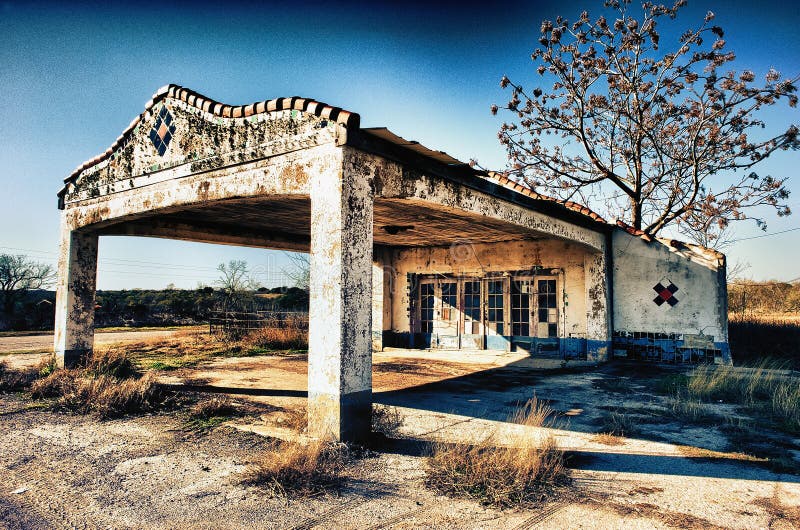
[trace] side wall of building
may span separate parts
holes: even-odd
[[[662,362],[692,362],[705,361],[730,362],[727,327],[727,288],[725,278],[725,257],[717,252],[668,240],[647,241],[622,230],[615,230],[612,236],[612,261],[614,345],[615,356]]]

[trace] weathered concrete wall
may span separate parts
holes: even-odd
[[[309,180],[311,176],[338,169],[341,160],[340,149],[331,144],[242,165],[237,167],[228,167],[182,178],[165,180],[138,188],[114,193],[110,195],[66,204],[67,225],[74,228],[91,225],[98,227],[117,221],[136,219],[146,215],[165,213],[196,204],[207,204],[227,198],[237,198],[271,196],[309,196]]]
[[[628,344],[651,348],[650,352],[643,350],[636,355],[663,355],[665,360],[672,360],[678,350],[719,350],[719,354],[725,361],[729,360],[727,325],[727,290],[725,282],[725,259],[723,255],[698,247],[656,240],[649,243],[622,230],[617,230],[612,234],[613,262],[614,337],[616,353],[624,354]],[[676,288],[671,306],[669,296],[660,297],[654,287],[660,285],[667,289],[671,284]]]
[[[133,131],[127,144],[108,159],[84,171],[73,184],[67,185],[66,203],[112,194],[161,182],[276,156],[335,142],[337,134],[337,124],[314,115],[295,110],[274,111],[243,118],[222,118],[196,108],[180,100],[168,98],[148,111],[143,120]],[[160,124],[159,115],[166,108],[171,118],[171,141],[161,154],[149,136],[155,125]],[[290,188],[296,179],[285,173],[280,175],[265,175],[263,184]],[[207,190],[212,196],[214,190]]]
[[[451,274],[461,276],[482,276],[490,272],[499,272],[533,270],[538,266],[545,269],[561,269],[559,281],[563,283],[564,297],[559,296],[560,331],[562,337],[587,338],[587,325],[590,310],[599,311],[598,315],[592,315],[592,338],[602,338],[602,332],[598,331],[596,321],[605,319],[605,308],[598,309],[595,303],[587,307],[586,278],[586,257],[592,255],[584,246],[558,240],[546,239],[534,241],[526,240],[487,244],[472,244],[461,240],[448,247],[397,249],[392,260],[391,289],[392,305],[391,330],[396,333],[407,333],[411,331],[409,308],[411,291],[409,283],[409,274]]]
[[[600,230],[591,230],[501,199],[442,178],[426,175],[375,155],[359,151],[353,151],[360,167],[371,168],[375,176],[374,181],[376,197],[391,199],[405,199],[412,203],[417,200],[421,203],[438,205],[441,212],[450,212],[457,216],[459,212],[467,212],[509,223],[552,237],[582,244],[597,251],[602,251],[605,245],[604,236]]]
[[[373,202],[372,175],[354,163],[346,150],[342,150],[342,164],[338,170],[313,175],[311,179],[311,216],[309,374],[308,402],[309,432],[315,436],[351,440],[365,440],[371,429],[372,350],[372,250]]]
[[[75,367],[90,354],[93,347],[96,276],[97,272],[98,236],[94,233],[69,230],[62,214],[62,228],[58,264],[58,273],[55,314],[54,350],[58,367]]]
[[[586,316],[587,360],[603,361],[608,360],[610,354],[612,331],[611,312],[611,275],[608,266],[608,257],[610,253],[610,249],[606,247],[605,252],[586,253],[584,259],[584,290],[586,301]]]

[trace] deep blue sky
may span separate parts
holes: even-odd
[[[149,2],[135,8],[120,2],[63,4],[0,2],[0,252],[23,252],[53,263],[57,246],[59,214],[55,195],[63,179],[79,164],[105,150],[136,115],[157,88],[173,81],[223,102],[237,104],[290,95],[309,97],[360,113],[363,126],[387,126],[398,134],[466,160],[474,156],[486,167],[502,169],[506,157],[495,136],[502,119],[490,116],[489,105],[508,100],[497,84],[503,73],[527,86],[536,81],[529,57],[542,19],[562,15],[574,20],[583,8],[598,14],[602,2],[531,2],[524,5],[456,2],[431,5],[412,2],[360,4]],[[268,286],[280,282],[286,256],[268,251],[135,238],[102,238],[99,288],[163,287],[170,282],[187,288],[214,281],[216,264],[227,259],[246,259]],[[737,52],[737,66],[763,73],[771,66],[786,74],[799,73],[800,3],[784,1],[740,2],[708,2],[693,0],[676,21],[676,30],[700,22],[707,9],[715,12],[730,48]],[[757,279],[800,277],[800,230],[737,243],[727,250],[731,261],[742,260],[752,264],[749,275]],[[790,202],[798,212],[786,219],[769,218],[769,233],[800,227],[800,185],[797,181],[798,153],[782,153],[762,167],[765,172],[792,177]],[[798,110],[783,108],[768,115],[769,124],[782,127],[800,120]],[[763,235],[751,224],[738,227],[738,238]],[[662,33],[662,44],[675,36]]]

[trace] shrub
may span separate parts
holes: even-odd
[[[256,462],[250,465],[243,477],[243,483],[262,487],[272,496],[309,496],[339,487],[343,481],[343,472],[347,463],[350,459],[349,448],[346,444],[321,441],[314,441],[309,443],[275,442],[260,457]]]
[[[564,454],[557,446],[553,436],[548,436],[538,442],[529,433],[512,436],[507,446],[497,444],[498,433],[494,433],[476,445],[468,446],[440,443],[433,444],[431,455],[427,458],[426,485],[440,493],[452,496],[473,498],[483,504],[501,507],[527,506],[541,502],[555,494],[557,490],[566,487],[571,481],[569,473],[564,464]],[[519,423],[525,427],[541,427],[551,414],[549,408],[534,398],[508,419],[512,422]]]

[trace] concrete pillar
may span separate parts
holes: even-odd
[[[96,233],[71,230],[62,222],[62,234],[58,265],[58,277],[56,297],[54,348],[57,366],[70,368],[79,364],[91,354],[94,337],[94,314],[98,247],[98,237]]]
[[[361,441],[369,435],[371,426],[372,351],[371,336],[372,299],[373,195],[367,176],[355,168],[352,161],[346,161],[341,167],[312,176],[311,188],[310,319],[309,339],[308,400],[309,433],[313,436],[338,440]]]
[[[606,253],[587,253],[584,259],[586,303],[587,317],[587,360],[600,361],[608,361],[611,349],[612,334],[611,323],[612,310],[610,300],[610,275]]]

